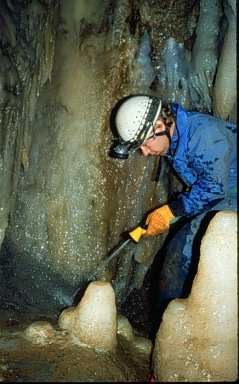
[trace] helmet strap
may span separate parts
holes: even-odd
[[[171,138],[170,134],[168,130],[164,130],[164,131],[154,133],[154,136],[158,136],[156,137],[161,136],[165,136],[163,135],[167,136],[168,139],[170,144],[171,144]]]

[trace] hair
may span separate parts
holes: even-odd
[[[163,103],[162,106],[159,117],[163,122],[164,123],[167,130],[171,130],[170,129],[175,122],[176,118],[175,114],[172,109],[172,105],[167,103]]]

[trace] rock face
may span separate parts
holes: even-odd
[[[117,343],[116,335],[117,333],[117,315],[115,301],[115,295],[112,287],[110,283],[102,281],[96,281],[89,284],[82,299],[76,308],[69,308],[62,312],[58,322],[60,327],[68,331],[73,337],[73,339],[81,344],[85,344],[90,347],[106,351],[114,349]]]
[[[197,274],[194,280],[190,296],[186,299],[176,299],[171,302],[164,313],[163,320],[157,333],[153,360],[155,373],[158,380],[167,382],[220,381],[233,381],[237,379],[237,320],[238,316],[237,297],[237,216],[235,212],[218,212],[210,223],[201,244],[201,255]]]
[[[17,24],[17,32],[8,44],[17,40],[16,47],[1,49],[5,42],[0,34],[0,222],[0,244],[3,240],[0,258],[0,294],[5,300],[30,310],[35,306],[41,312],[56,312],[73,304],[72,295],[76,288],[84,287],[89,275],[111,248],[117,244],[121,233],[137,225],[146,211],[152,208],[159,197],[165,199],[166,191],[163,182],[156,185],[153,180],[158,159],[145,159],[137,153],[127,163],[110,159],[108,154],[113,137],[110,127],[110,112],[119,99],[132,92],[151,92],[149,87],[133,89],[129,80],[129,72],[137,84],[139,71],[134,75],[133,65],[138,51],[139,31],[131,33],[128,24],[135,17],[130,15],[132,6],[127,2],[112,2],[98,1],[82,2],[78,0],[66,1],[44,1],[32,0],[9,6],[9,1],[2,0],[0,7],[1,18],[12,23],[5,31],[13,31]],[[129,272],[132,268],[133,262],[127,253],[128,263],[122,262],[125,277],[120,276],[118,295],[123,301],[128,293]],[[143,242],[137,252],[151,259],[162,243],[162,238]],[[19,93],[13,86],[13,75],[20,80]],[[13,88],[11,104],[5,91]],[[6,60],[7,52],[14,52],[14,59]],[[116,268],[113,264],[108,267],[115,273]],[[21,295],[15,295],[14,291],[21,291]],[[4,3],[6,14],[1,11]],[[14,106],[15,98],[19,105]],[[1,96],[5,96],[3,105]]]

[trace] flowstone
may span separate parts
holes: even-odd
[[[164,314],[163,319],[157,334],[153,359],[155,372],[157,380],[169,382],[218,381],[233,381],[237,379],[237,320],[238,316],[237,297],[237,216],[235,212],[226,211],[217,213],[211,221],[201,244],[201,255],[197,274],[194,280],[190,296],[186,299],[176,299],[169,304]]]

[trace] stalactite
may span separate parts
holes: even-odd
[[[0,4],[0,15],[2,39],[6,39],[6,41],[11,47],[15,47],[16,45],[16,29],[14,24],[9,13],[8,7],[5,5],[3,1]]]
[[[161,69],[158,76],[160,84],[166,91],[166,99],[176,101],[183,105],[192,109],[202,110],[207,112],[211,112],[212,98],[212,90],[216,69],[218,57],[217,41],[219,33],[220,21],[222,14],[220,3],[218,0],[213,1],[203,0],[200,4],[200,14],[198,22],[196,26],[196,38],[194,42],[192,52],[184,47],[184,44],[179,42],[174,38],[170,37],[166,42],[165,46],[162,52],[162,58]]]
[[[200,14],[196,29],[196,39],[193,47],[192,56],[192,60],[190,78],[190,88],[191,96],[195,108],[203,109],[207,111],[211,111],[211,105],[212,89],[218,58],[217,42],[220,25],[219,23],[222,15],[221,5],[219,0],[201,0],[200,5]]]
[[[236,34],[237,21],[236,12],[236,0],[225,0],[223,3],[224,7],[224,11],[227,19],[228,25],[225,35],[223,45],[218,66],[213,94],[213,108],[215,115],[227,120],[230,114],[235,122],[236,120],[236,114],[234,110],[234,117],[233,114],[233,110],[236,105],[237,87],[236,54],[237,50],[236,43],[237,39]]]
[[[137,90],[139,93],[146,93],[146,94],[150,92],[150,88],[155,78],[156,74],[152,64],[151,57],[151,40],[149,35],[146,30],[140,39],[139,46],[137,52],[136,58],[134,58],[132,67],[130,70],[130,81],[133,89],[137,94]]]
[[[116,47],[120,45],[124,42],[127,35],[127,24],[125,23],[129,14],[129,1],[127,0],[120,1],[118,0],[114,8],[114,14],[113,18],[114,20],[113,24],[112,37],[112,45]]]
[[[57,4],[53,8],[45,10],[36,0],[22,12],[22,18],[17,25],[15,21],[20,18],[13,4],[1,2],[0,11],[3,22],[3,26],[1,39],[5,44],[2,49],[1,72],[6,74],[0,81],[0,100],[2,108],[1,131],[5,133],[5,138],[2,142],[3,165],[5,172],[2,176],[3,181],[1,194],[2,196],[2,201],[5,201],[4,195],[12,195],[12,199],[3,207],[4,219],[0,219],[1,234],[2,232],[1,241],[2,241],[8,222],[8,218],[9,212],[13,213],[15,200],[15,192],[17,187],[20,163],[25,171],[29,168],[29,153],[31,145],[31,132],[30,127],[33,120],[37,98],[46,81],[51,78],[51,74],[53,66],[55,31],[55,27]],[[11,55],[15,56],[15,63],[12,59]],[[30,46],[26,47],[29,42]],[[8,135],[12,135],[8,139]]]
[[[162,59],[161,70],[158,76],[160,87],[163,87],[165,91],[165,98],[168,102],[175,101],[181,104],[186,107],[189,106],[189,91],[188,80],[190,68],[190,62],[187,57],[187,53],[182,43],[179,43],[172,37],[167,40],[164,48],[162,52]]]

